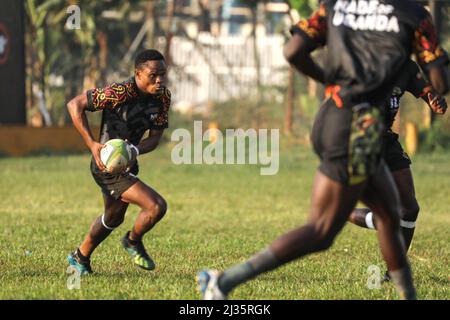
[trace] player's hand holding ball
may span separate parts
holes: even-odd
[[[136,152],[130,143],[121,139],[111,139],[106,142],[103,147],[100,151],[100,159],[104,169],[103,171],[114,174],[118,174],[126,172],[130,165],[136,161]],[[102,168],[99,166],[100,170]]]
[[[134,167],[133,166],[136,162],[137,161],[137,157],[140,153],[138,147],[129,142],[126,138],[125,141],[128,145],[129,150],[131,151],[131,155],[130,160],[128,166],[128,168]]]
[[[105,145],[94,141],[90,146],[90,150],[93,156],[97,166],[101,171],[104,171],[106,169],[105,166],[102,161],[101,158],[100,154]]]

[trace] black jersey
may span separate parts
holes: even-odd
[[[418,63],[425,69],[433,64],[448,63],[448,57],[444,50],[439,46],[434,28],[430,16],[422,6],[408,0],[326,0],[321,2],[319,9],[308,19],[301,21],[292,28],[292,32],[300,34],[305,40],[311,50],[326,45],[328,49],[324,68],[327,87],[327,95],[331,96],[341,108],[343,104],[365,102],[381,106],[391,93],[394,85],[395,77],[408,61],[411,53],[415,53]]]
[[[171,93],[166,87],[161,94],[156,95],[144,94],[140,92],[133,76],[132,78],[120,83],[114,83],[104,88],[95,88],[87,92],[88,102],[87,110],[92,111],[102,110],[102,121],[100,130],[100,142],[104,143],[109,140],[115,138],[126,139],[136,146],[139,143],[147,129],[163,129],[168,127],[168,113],[171,101]]]
[[[409,60],[403,70],[399,74],[395,83],[391,96],[388,100],[385,105],[386,128],[390,129],[392,126],[399,109],[400,105],[400,100],[404,93],[407,91],[414,95],[416,98],[423,97],[429,92],[431,92],[431,86],[425,81],[419,68],[415,62],[411,60]]]

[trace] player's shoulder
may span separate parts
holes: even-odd
[[[117,106],[122,104],[127,103],[132,101],[139,96],[138,88],[134,80],[134,77],[132,77],[120,82],[114,82],[110,84],[108,88],[111,95],[115,97],[117,101]]]
[[[409,9],[409,11],[418,15],[427,15],[428,13],[423,4],[421,4],[415,0],[404,0],[400,1],[396,0],[389,0],[395,2],[396,4],[402,8]]]
[[[431,17],[429,13],[422,4],[417,3],[416,1],[408,0],[397,1],[395,0],[390,0],[397,10],[404,14],[417,23],[419,23],[423,20],[428,18]]]
[[[120,82],[113,82],[110,86],[115,89],[121,91],[126,91],[127,94],[131,96],[137,96],[138,94],[138,88],[135,81],[134,77],[132,77]]]
[[[165,87],[164,90],[164,95],[167,97],[171,98],[171,92],[169,88]]]
[[[169,88],[165,87],[164,87],[163,91],[158,95],[158,99],[162,100],[163,101],[169,101],[170,103],[171,99],[171,92]]]

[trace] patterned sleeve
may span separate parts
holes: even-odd
[[[95,88],[87,91],[88,103],[87,110],[92,111],[96,111],[106,109],[114,109],[118,107],[124,103],[137,96],[137,91],[131,82],[125,82],[121,83],[114,83],[106,87],[102,88]]]
[[[439,44],[435,28],[432,22],[431,16],[427,13],[426,16],[420,23],[418,27],[415,31],[413,49],[416,56],[418,62],[422,68],[426,70],[428,68],[432,65],[441,64],[448,64],[448,56],[446,52],[442,48]]]
[[[295,25],[290,30],[292,34],[298,34],[304,37],[312,50],[318,47],[324,46],[326,44],[327,30],[327,14],[326,9],[324,4],[322,3],[317,11],[315,11],[309,19],[305,19],[301,20]]]
[[[162,104],[162,108],[158,116],[154,121],[152,126],[151,129],[156,129],[156,130],[168,128],[168,115],[171,102],[171,93],[169,89],[165,88],[163,92],[158,98],[161,100]]]

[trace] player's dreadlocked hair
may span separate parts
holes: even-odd
[[[142,68],[144,64],[148,61],[159,60],[165,60],[164,56],[158,51],[153,49],[148,49],[141,52],[136,56],[135,61],[135,68],[138,69]]]

